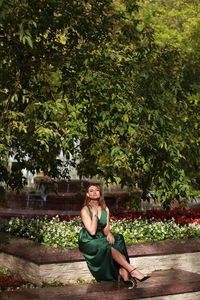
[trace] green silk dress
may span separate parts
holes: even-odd
[[[79,234],[78,245],[79,243],[79,249],[85,258],[89,269],[91,273],[98,282],[117,281],[119,272],[119,270],[121,267],[117,262],[113,260],[111,250],[111,246],[119,251],[125,256],[127,261],[129,262],[127,251],[124,240],[123,235],[119,234],[113,234],[116,242],[112,245],[108,243],[107,239],[102,230],[106,226],[107,220],[107,211],[104,209],[102,209],[100,218],[98,218],[98,225],[97,230],[95,235],[90,235],[84,226],[81,230]],[[90,212],[91,219],[92,218],[92,214],[89,206],[87,206]]]

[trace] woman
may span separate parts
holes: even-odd
[[[88,189],[83,207],[81,211],[81,216],[83,227],[79,234],[79,248],[86,260],[89,269],[96,280],[100,282],[107,281],[117,281],[120,277],[125,283],[129,284],[136,285],[136,280],[143,281],[149,278],[149,276],[145,276],[138,270],[130,264],[126,248],[122,234],[112,234],[110,230],[110,225],[109,218],[110,220],[109,210],[105,203],[100,186],[90,185]]]

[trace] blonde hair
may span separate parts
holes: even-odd
[[[89,185],[87,190],[85,200],[83,206],[85,206],[89,205],[90,199],[91,198],[87,195],[90,187],[93,186],[98,188],[100,192],[99,204],[103,210],[104,209],[106,208],[106,204],[104,198],[101,186],[99,185],[92,184],[90,185]]]

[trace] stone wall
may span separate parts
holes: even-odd
[[[172,254],[161,255],[143,256],[135,258],[130,258],[131,264],[139,268],[142,272],[146,273],[150,273],[156,270],[165,270],[173,268],[174,269],[182,269],[182,270],[196,273],[200,274],[200,252],[196,252],[192,253]]]
[[[64,250],[54,249],[25,240],[23,244],[23,239],[15,239],[9,239],[9,242],[0,244],[0,266],[5,267],[17,272],[26,280],[36,283],[58,281],[65,283],[73,283],[77,281],[77,279],[82,279],[87,281],[93,278],[88,269],[85,260],[77,249],[70,250],[66,249]],[[145,273],[150,273],[156,270],[176,269],[180,269],[200,274],[200,240],[196,239],[192,240],[172,241],[167,241],[154,243],[136,244],[128,247],[128,251],[131,263]]]
[[[38,264],[30,262],[16,256],[1,252],[0,255],[0,266],[7,268],[16,272],[22,276],[22,278],[33,283],[40,284],[43,282],[48,282],[59,281],[63,283],[74,283],[79,279],[83,279],[89,281],[93,278],[88,269],[85,261],[77,262],[50,263],[48,264]]]
[[[93,278],[88,269],[85,261],[71,262],[56,263],[42,264],[36,264],[25,260],[15,256],[1,252],[0,255],[0,263],[1,267],[5,267],[10,269],[20,274],[24,279],[34,283],[39,284],[43,282],[48,282],[59,281],[65,283],[75,283],[79,279],[89,281]],[[146,273],[150,273],[156,270],[165,270],[173,268],[176,269],[180,269],[200,274],[200,252],[193,253],[179,254],[167,255],[153,256],[134,258],[130,258],[131,264],[139,268],[142,272]]]

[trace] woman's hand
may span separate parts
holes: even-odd
[[[115,239],[111,232],[109,232],[107,236],[107,240],[109,244],[114,244],[115,243]]]

